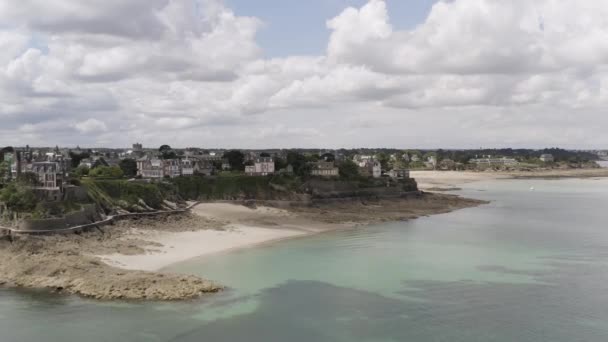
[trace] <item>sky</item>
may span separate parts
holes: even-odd
[[[0,1],[0,146],[40,146],[125,147],[139,141],[146,146],[253,148],[353,148],[362,147],[437,148],[521,147],[608,148],[608,2],[599,1],[559,0],[304,0],[53,0]]]

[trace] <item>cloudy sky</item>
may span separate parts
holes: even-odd
[[[373,147],[428,148],[527,147],[608,148],[608,2],[591,0],[304,0],[22,0],[16,1],[0,0],[0,145],[125,146],[138,141],[149,147],[167,143],[176,147]]]

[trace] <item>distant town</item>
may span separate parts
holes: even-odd
[[[44,197],[48,199],[59,199],[63,197],[66,189],[70,187],[71,179],[83,177],[104,178],[130,178],[151,181],[177,177],[233,175],[262,176],[281,174],[309,177],[337,178],[358,176],[376,178],[386,177],[396,179],[409,178],[409,170],[529,170],[541,168],[572,168],[597,167],[596,161],[608,160],[608,151],[569,151],[561,149],[529,150],[525,149],[473,150],[398,150],[391,149],[329,150],[310,149],[292,150],[208,150],[200,148],[173,149],[168,145],[150,148],[136,142],[129,149],[56,148],[8,147],[0,150],[0,185],[25,176],[29,177],[37,189],[46,191]]]

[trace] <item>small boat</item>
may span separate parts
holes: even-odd
[[[535,189],[532,185],[532,187],[530,187],[530,191],[535,191]]]

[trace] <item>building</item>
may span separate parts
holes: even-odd
[[[364,162],[360,162],[359,165],[359,172],[362,176],[367,177],[380,178],[382,175],[382,170],[381,163],[377,161],[375,161],[369,160],[371,161]]]
[[[502,166],[516,166],[519,164],[517,160],[512,158],[503,157],[499,158],[489,156],[485,158],[470,159],[470,163],[476,164],[476,165],[481,167]]]
[[[213,162],[206,160],[198,160],[195,162],[194,169],[194,173],[209,176],[213,175],[215,171],[215,167]]]
[[[263,176],[270,175],[275,173],[275,164],[272,158],[268,157],[260,157],[255,160],[253,165],[246,166],[245,174],[252,176]]]
[[[390,171],[389,170],[388,174],[390,178],[398,180],[411,178],[410,177],[410,171],[405,169],[394,169]]]
[[[54,190],[61,190],[63,186],[64,176],[65,176],[59,164],[55,162],[36,162],[32,163],[31,172],[35,174],[38,178],[38,183],[36,187],[37,189]]]
[[[143,149],[143,145],[141,143],[137,143],[132,145],[132,149],[131,153],[135,158],[139,158],[143,157],[144,153]]]
[[[546,163],[551,163],[555,161],[554,156],[551,154],[542,154],[539,159],[543,162]]]
[[[164,171],[163,160],[155,158],[146,157],[137,160],[137,175],[145,179],[162,179],[164,176]]]
[[[182,165],[180,159],[166,159],[164,160],[163,161],[163,167],[164,177],[174,178],[179,177],[182,175]]]
[[[190,176],[194,175],[195,171],[195,161],[192,160],[188,158],[187,158],[180,160],[181,164],[181,175],[184,176]]]
[[[372,170],[372,177],[375,178],[380,178],[382,175],[382,167],[380,162],[376,161],[373,163]]]
[[[319,161],[312,164],[312,168],[311,173],[312,176],[327,177],[339,177],[339,169],[336,167],[334,162],[323,161]]]

